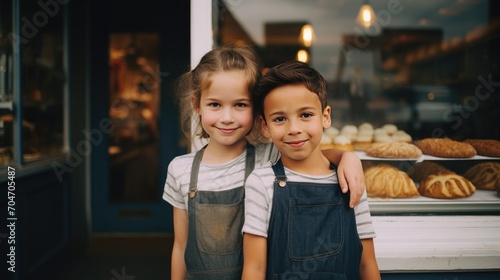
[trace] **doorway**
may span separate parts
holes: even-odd
[[[178,1],[167,3],[152,1],[141,1],[140,5],[123,5],[121,1],[109,0],[107,9],[101,9],[94,14],[91,20],[91,28],[90,77],[90,117],[91,129],[105,132],[102,143],[93,149],[90,159],[92,228],[92,233],[173,233],[171,205],[162,200],[162,196],[168,163],[176,156],[188,152],[178,125],[178,109],[175,103],[175,82],[180,75],[189,69],[189,3]]]

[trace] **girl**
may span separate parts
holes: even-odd
[[[247,177],[253,169],[278,158],[278,150],[270,143],[261,143],[253,145],[259,137],[260,126],[254,125],[253,107],[251,94],[261,74],[261,68],[256,53],[249,46],[225,46],[211,51],[204,55],[196,68],[182,76],[179,81],[181,86],[181,119],[185,125],[184,130],[189,135],[193,113],[198,116],[196,135],[210,140],[207,145],[198,152],[176,157],[169,165],[163,198],[173,206],[174,238],[171,265],[171,279],[241,279],[243,261],[241,232],[244,216],[244,184]],[[360,160],[352,153],[330,150],[324,154],[328,159],[339,166],[339,179],[344,192],[347,192],[347,181],[351,189],[351,208],[357,203],[364,190],[364,178]]]

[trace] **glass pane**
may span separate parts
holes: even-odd
[[[22,70],[21,75],[23,111],[22,125],[23,129],[24,161],[30,161],[64,152],[64,94],[66,78],[64,66],[63,9],[45,11],[34,1],[23,1],[21,12],[22,23],[21,28],[21,36],[19,43],[21,47]]]
[[[497,84],[500,79],[498,48],[500,41],[500,17],[494,1],[481,0],[467,1],[370,1],[374,11],[374,21],[365,23],[357,19],[363,1],[292,1],[282,0],[230,1],[219,0],[215,14],[214,41],[220,44],[244,42],[256,45],[261,51],[266,66],[271,67],[286,60],[295,59],[305,60],[322,73],[329,83],[329,101],[332,107],[333,126],[340,129],[345,125],[369,122],[377,128],[389,123],[409,133],[415,138],[448,136],[459,139],[470,138],[491,138],[500,139],[500,129],[497,121],[500,117],[500,103]],[[306,31],[305,27],[312,27],[312,32]]]
[[[159,181],[158,170],[159,161],[158,148],[159,137],[158,128],[160,89],[159,66],[159,35],[142,33],[118,33],[110,35],[109,61],[110,65],[110,108],[109,112],[114,129],[110,134],[110,145],[109,149],[110,161],[110,200],[115,201],[154,201],[158,199],[157,190]]]
[[[12,1],[2,1],[0,4],[0,165],[5,165],[11,163],[13,156],[12,152],[13,146],[13,132],[12,128],[13,120],[12,108],[13,88],[13,52],[12,43],[9,36],[12,36]]]

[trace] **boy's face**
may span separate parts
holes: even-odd
[[[303,85],[298,84],[279,87],[271,91],[264,99],[264,116],[265,120],[262,121],[262,130],[265,137],[270,138],[278,149],[280,150],[283,161],[289,160],[300,161],[308,158],[315,151],[320,153],[319,146],[324,129],[329,127],[331,122],[329,105],[322,111],[321,103],[317,94],[310,91]]]

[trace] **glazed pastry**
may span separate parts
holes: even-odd
[[[447,199],[460,198],[467,197],[475,193],[476,189],[474,185],[470,181],[464,177],[452,172],[441,172],[441,173],[430,175],[424,180],[420,183],[419,191],[421,195],[434,198],[440,198]]]
[[[467,170],[463,177],[468,179],[475,185],[477,189],[488,190],[495,190],[500,189],[500,163],[492,162],[484,162],[475,165]]]
[[[468,139],[464,141],[464,142],[469,144],[473,146],[476,151],[478,155],[496,157],[500,157],[500,142],[499,140],[487,139]]]
[[[372,197],[395,198],[404,198],[420,196],[417,188],[415,184],[407,174],[395,167],[385,163],[375,165],[367,168],[365,172],[365,178],[367,195]]]
[[[422,155],[422,151],[415,145],[403,142],[389,142],[387,143],[374,143],[367,148],[365,152],[368,156],[386,158],[417,158]]]
[[[462,142],[455,141],[451,139],[447,138],[426,138],[416,142],[416,145],[421,149],[424,154],[438,157],[451,158],[468,158],[472,157],[476,155],[476,150],[469,144]]]

